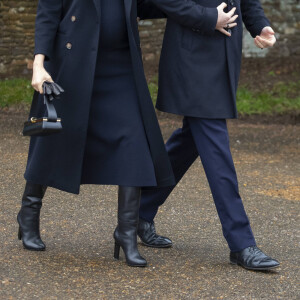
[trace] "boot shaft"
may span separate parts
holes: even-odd
[[[118,223],[125,223],[124,224],[126,228],[126,224],[138,225],[139,213],[139,209],[141,193],[141,188],[139,187],[129,187],[119,186],[118,197]]]
[[[22,206],[20,212],[18,213],[17,220],[19,224],[19,239],[22,239],[25,248],[31,250],[40,251],[45,250],[45,245],[41,239],[40,234],[40,212],[42,205],[42,200],[44,196],[46,189],[44,186],[27,182],[25,188],[22,200]]]
[[[27,208],[25,207],[40,209],[42,206],[42,200],[45,194],[47,187],[42,185],[36,184],[30,182],[26,182],[24,193],[22,199],[22,208]]]

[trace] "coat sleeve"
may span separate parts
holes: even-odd
[[[44,54],[47,60],[51,59],[56,33],[60,23],[62,12],[62,4],[63,0],[39,0],[38,4],[35,29],[35,46],[34,55],[39,54]]]
[[[212,34],[214,33],[218,17],[218,12],[216,8],[211,8],[203,7],[191,0],[147,0],[153,4],[160,10],[169,18],[184,26],[189,27],[195,31],[205,34]]]
[[[138,10],[138,16],[141,20],[150,19],[160,19],[165,18],[168,16],[166,14],[159,9],[149,0],[138,0],[137,8]]]
[[[242,18],[245,25],[247,29],[250,33],[253,38],[254,38],[261,33],[262,29],[267,26],[271,26],[269,21],[266,17],[264,13],[264,11],[259,0],[241,0],[241,6]]]

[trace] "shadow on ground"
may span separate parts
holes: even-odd
[[[79,197],[52,189],[46,193],[41,219],[42,236],[47,245],[47,252],[31,252],[24,250],[17,238],[16,217],[24,185],[23,174],[26,162],[28,139],[20,135],[24,113],[1,113],[0,118],[0,200],[2,204],[0,214],[0,299],[206,299],[299,299],[300,295],[297,285],[299,281],[299,228],[300,172],[299,149],[300,127],[290,125],[252,124],[242,121],[229,121],[232,150],[240,182],[240,189],[258,244],[264,251],[281,261],[281,268],[273,272],[250,272],[229,264],[229,254],[200,161],[197,160],[160,211],[156,221],[158,232],[171,237],[175,246],[170,249],[150,249],[140,246],[140,250],[150,264],[146,269],[129,268],[123,261],[119,262],[113,259],[113,232],[116,221],[116,188],[105,186],[84,186]],[[180,125],[180,119],[159,115],[165,139]]]

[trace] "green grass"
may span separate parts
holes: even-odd
[[[239,87],[237,94],[237,108],[239,113],[243,115],[264,114],[269,115],[276,114],[280,114],[294,112],[300,113],[300,81],[298,82],[292,82],[288,83],[280,82],[276,83],[272,89],[267,91],[250,91],[247,87],[243,86]],[[152,99],[154,104],[155,104],[157,96],[158,86],[157,81],[157,77],[153,77],[155,78],[149,83],[149,88]]]
[[[298,113],[300,112],[300,81],[296,82],[291,82],[287,83],[281,82],[276,83],[271,90],[265,91],[253,91],[242,85],[238,90],[237,97],[237,107],[240,114],[248,115],[259,114],[268,114],[266,115],[289,113],[289,112]],[[0,108],[10,107],[16,105],[22,104],[23,105],[29,105],[32,99],[33,91],[29,80],[23,79],[14,79],[10,80],[0,80]],[[149,84],[150,92],[154,105],[157,97],[158,85],[157,77],[154,77]]]
[[[239,113],[247,115],[258,114],[265,114],[269,115],[274,114],[281,114],[291,112],[300,112],[300,81],[298,82],[294,82],[286,83],[280,82],[276,83],[272,89],[273,90],[255,92],[250,90],[245,87],[239,87],[237,94],[237,108]]]
[[[29,105],[31,103],[33,94],[33,88],[32,88],[29,80],[23,79],[12,79],[10,80],[0,80],[0,108],[10,107],[11,106],[20,104],[24,105],[25,104]]]
[[[156,79],[155,81],[151,81],[148,85],[151,97],[154,105],[155,105],[157,97],[158,91],[158,84]]]

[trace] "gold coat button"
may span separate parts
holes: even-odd
[[[67,43],[66,46],[67,49],[71,50],[72,48],[72,44],[71,43]]]
[[[72,22],[75,22],[76,20],[76,16],[72,16],[71,19]]]

